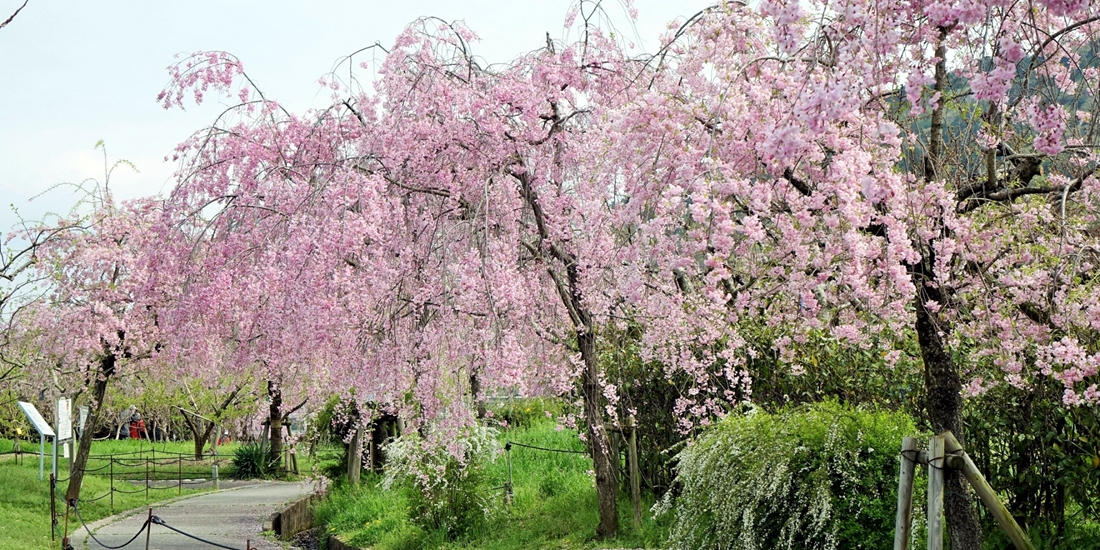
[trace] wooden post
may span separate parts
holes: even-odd
[[[620,461],[620,446],[619,441],[621,437],[621,431],[611,429],[608,438],[610,445],[611,472],[613,484],[618,492],[619,488],[621,459]]]
[[[511,444],[505,445],[508,480],[505,489],[505,503],[509,505],[512,503],[513,493],[513,485],[512,464],[510,452]]]
[[[178,470],[177,474],[178,482],[178,495],[182,494],[182,454],[177,457]]]
[[[113,468],[115,460],[112,453],[109,457],[109,461],[110,495],[110,511],[112,515],[114,514],[113,509],[114,503],[114,499],[113,495],[115,491],[114,482],[115,480],[113,472]]]
[[[368,462],[369,468],[372,473],[376,471],[375,455],[374,430],[377,428],[372,428],[370,440],[368,444]]]
[[[916,462],[916,456],[918,441],[913,437],[904,437],[902,443],[899,479],[898,502],[895,530],[894,550],[908,550],[912,524],[912,505],[913,485]]]
[[[361,426],[357,426],[348,451],[348,481],[352,484],[358,484],[360,478],[361,462],[361,450],[362,430]]]
[[[148,550],[149,548],[152,523],[151,519],[153,514],[152,515],[152,510],[150,507],[148,514],[147,522],[146,527],[146,536],[145,549]]]
[[[631,491],[634,525],[636,529],[640,529],[642,524],[640,496],[640,476],[637,451],[636,428],[633,418],[629,420],[630,432],[628,450],[628,463]]]
[[[943,435],[946,451],[953,453],[960,453],[961,461],[955,460],[951,461],[958,464],[964,476],[974,489],[1018,550],[1036,550],[1023,530],[1016,522],[1007,509],[1000,501],[995,492],[951,432],[947,431]]]
[[[943,515],[944,501],[944,470],[945,466],[944,437],[935,435],[929,442],[928,457],[928,508],[927,513],[928,535],[928,550],[943,550],[944,519]]]

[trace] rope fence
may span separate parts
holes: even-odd
[[[113,515],[115,509],[114,494],[131,495],[144,493],[147,502],[151,497],[151,493],[159,493],[174,489],[181,495],[184,487],[191,488],[210,483],[217,487],[219,483],[218,468],[229,460],[227,456],[211,460],[195,460],[193,455],[180,453],[122,453],[107,455],[89,455],[88,462],[83,469],[83,473],[95,473],[109,480],[110,488],[103,494],[83,499],[83,503],[91,503],[110,498],[109,509]],[[55,537],[59,527],[59,516],[64,515],[67,521],[68,514],[57,512],[58,485],[69,481],[73,475],[70,471],[68,477],[60,478],[50,475],[50,496],[51,538]]]
[[[146,548],[152,533],[152,525],[158,525],[178,534],[206,545],[227,550],[252,550],[250,540],[246,540],[245,548],[230,546],[211,541],[172,526],[159,517],[153,514],[150,508],[148,518],[141,525],[137,532],[124,543],[120,545],[114,546],[105,543],[97,537],[81,515],[78,501],[74,500],[70,503],[70,507],[91,539],[101,547],[110,550],[119,550],[133,543],[140,535],[148,530]],[[63,540],[68,541],[67,533]]]

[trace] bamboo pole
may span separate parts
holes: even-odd
[[[928,526],[928,550],[943,550],[943,526],[944,520],[943,516],[944,500],[944,469],[945,465],[944,440],[943,436],[935,436],[929,441],[928,458],[928,481],[929,479],[927,520]]]
[[[964,476],[978,494],[981,499],[1018,550],[1036,550],[1027,536],[1006,508],[1000,501],[995,492],[951,432],[947,431],[942,434],[947,452],[960,453],[961,462],[960,467]]]
[[[908,550],[912,524],[912,506],[913,486],[916,463],[915,458],[918,442],[915,437],[903,437],[900,464],[898,499],[897,515],[895,529],[894,550]]]
[[[634,524],[635,528],[640,529],[642,522],[640,498],[640,475],[638,462],[636,432],[636,427],[632,418],[629,425],[630,429],[629,443],[628,450],[628,461]]]

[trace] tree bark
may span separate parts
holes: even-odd
[[[270,400],[268,425],[269,423],[269,464],[275,474],[282,474],[282,465],[283,441],[282,437],[283,425],[283,417],[281,413],[282,398],[281,391],[274,382],[268,381],[267,387]]]
[[[85,436],[80,438],[78,447],[70,473],[69,483],[66,492],[66,502],[71,501],[79,498],[85,471],[95,430],[101,422],[102,414],[102,409],[109,380],[116,372],[116,359],[114,355],[108,353],[101,357],[98,371],[93,385],[91,410],[85,430]]]
[[[964,446],[965,444],[962,416],[962,382],[955,364],[947,352],[932,314],[924,305],[923,293],[919,293],[916,302],[916,328],[925,370],[926,405],[933,432],[939,434],[949,429]],[[951,548],[955,550],[980,550],[982,545],[982,531],[966,481],[959,471],[947,469],[944,473],[946,495],[944,512]]]
[[[471,373],[469,376],[469,381],[471,394],[471,398],[475,406],[476,410],[477,419],[480,420],[484,419],[486,415],[486,405],[481,386],[481,381],[479,373],[476,367],[471,367]]]
[[[576,338],[584,364],[582,379],[583,402],[587,429],[586,432],[590,445],[594,466],[600,520],[597,529],[597,537],[606,538],[617,536],[619,529],[617,506],[617,489],[611,464],[610,443],[603,421],[603,412],[601,406],[601,394],[599,386],[598,365],[595,348],[595,338],[591,332],[578,330]]]

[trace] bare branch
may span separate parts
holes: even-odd
[[[23,4],[10,16],[4,21],[0,24],[0,28],[7,26],[19,13],[27,4],[30,0],[25,0]]]

